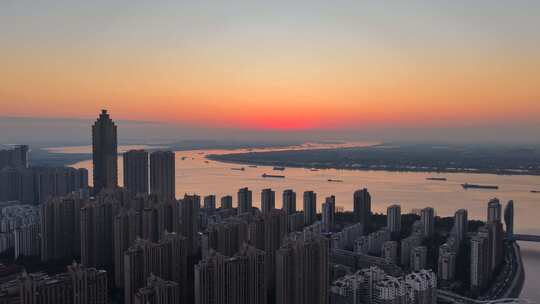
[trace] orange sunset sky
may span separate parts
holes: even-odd
[[[457,125],[502,121],[520,123],[537,121],[540,113],[540,2],[536,1],[413,1],[409,2],[317,1],[189,1],[161,1],[157,4],[149,1],[94,1],[76,4],[72,1],[8,1],[0,1],[0,116],[20,116],[86,118],[95,117],[101,108],[107,108],[118,119],[187,123],[196,126],[275,130],[295,130],[349,128],[380,125],[417,126],[436,124]]]

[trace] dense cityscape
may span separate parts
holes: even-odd
[[[487,202],[485,221],[470,220],[466,209],[456,210],[454,217],[438,217],[434,208],[428,206],[403,215],[399,203],[388,206],[386,214],[373,214],[369,189],[362,188],[350,194],[354,209],[348,212],[336,205],[335,196],[325,197],[319,211],[316,191],[305,191],[302,196],[302,206],[297,206],[297,194],[292,188],[282,192],[282,209],[276,209],[276,192],[269,188],[260,192],[260,209],[253,205],[253,192],[247,188],[238,189],[235,207],[231,195],[221,197],[186,194],[178,200],[175,196],[175,154],[171,151],[130,150],[123,154],[124,187],[118,187],[118,164],[117,127],[104,109],[92,127],[93,161],[93,187],[89,187],[87,170],[64,167],[32,167],[28,158],[28,146],[16,146],[0,151],[0,248],[2,261],[0,283],[0,304],[57,303],[93,303],[160,304],[193,303],[199,304],[224,303],[334,304],[431,303],[468,303],[518,297],[523,283],[524,274],[519,247],[513,239],[513,201],[504,205],[496,198]]]

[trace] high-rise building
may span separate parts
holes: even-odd
[[[419,271],[426,268],[427,264],[427,247],[423,246],[417,246],[412,248],[411,252],[410,261],[410,269],[414,271]]]
[[[149,173],[148,156],[148,152],[144,150],[131,150],[123,154],[124,188],[130,191],[134,194],[147,194],[149,191]]]
[[[6,149],[0,149],[0,169],[5,167],[22,168],[28,168],[28,151],[29,147],[26,145],[16,145],[18,146],[13,146]]]
[[[175,200],[175,153],[171,151],[157,151],[150,154],[150,192],[157,195],[163,199],[168,200]]]
[[[275,209],[275,191],[269,188],[265,189],[263,189],[261,193],[261,210],[264,214],[268,213],[272,210]]]
[[[113,224],[115,216],[119,213],[120,203],[112,197],[108,197],[101,201],[90,202],[80,209],[80,235],[81,257],[81,263],[86,266],[93,267],[103,267],[113,265],[114,257],[113,232]]]
[[[392,233],[401,231],[401,209],[400,205],[395,204],[390,206],[387,209],[387,226],[388,230]]]
[[[92,268],[87,268],[75,263],[69,266],[67,272],[51,276],[41,273],[35,273],[29,274],[25,272],[20,276],[18,280],[20,301],[16,303],[25,304],[104,304],[108,303],[107,274],[105,271]]]
[[[328,293],[329,285],[329,243],[328,239],[319,235],[310,233],[291,233],[286,239],[282,247],[277,251],[276,260],[276,303],[281,304],[325,304],[329,303],[329,297]]]
[[[203,255],[204,256],[208,255],[212,249],[226,256],[232,256],[238,252],[243,243],[247,242],[248,234],[248,222],[238,217],[231,217],[221,222],[210,224],[203,235],[203,242],[205,243],[200,245],[205,248]]]
[[[138,236],[141,236],[141,214],[134,210],[129,210],[127,211],[123,210],[114,219],[114,227],[113,231],[114,243],[114,257],[115,279],[115,285],[119,287],[123,286],[124,272],[124,252],[134,243]]]
[[[371,195],[365,187],[364,189],[355,191],[353,197],[354,204],[353,207],[354,217],[354,221],[362,223],[366,227],[370,226],[371,208]]]
[[[46,261],[74,257],[79,256],[80,250],[80,213],[81,203],[79,199],[73,196],[57,197],[49,200],[40,206],[41,256],[41,261]]]
[[[296,194],[293,190],[289,189],[285,190],[284,189],[283,195],[282,206],[282,210],[283,210],[289,215],[295,213],[296,213]]]
[[[147,240],[137,239],[134,244],[125,251],[124,258],[124,293],[125,303],[134,303],[134,296],[137,291],[144,286],[146,278],[153,274],[166,280],[170,280],[176,282],[180,287],[180,293],[184,299],[187,293],[187,267],[188,245],[185,238],[175,233],[164,233],[159,242],[155,243]]]
[[[415,234],[401,240],[401,257],[400,261],[402,266],[408,266],[410,262],[411,258],[411,253],[413,248],[420,245],[422,242],[423,238],[420,234]]]
[[[66,268],[68,268],[67,273],[71,279],[73,298],[73,304],[104,304],[108,303],[108,298],[107,275],[106,271],[93,268],[88,268],[80,264],[74,263]]]
[[[198,217],[200,202],[200,197],[196,195],[185,195],[183,199],[179,201],[180,207],[180,227],[179,231],[182,236],[186,237],[188,245],[188,250],[189,254],[193,254],[198,252],[199,248],[198,237],[198,232],[199,222]]]
[[[468,213],[466,209],[460,209],[455,212],[454,221],[454,232],[457,237],[458,241],[461,242],[465,239],[466,234],[468,231]]]
[[[440,280],[449,282],[454,280],[455,276],[456,268],[456,253],[452,251],[446,250],[440,250],[438,261],[438,277]]]
[[[254,247],[244,244],[238,253],[232,257],[228,257],[214,251],[211,251],[209,256],[199,262],[195,267],[195,304],[267,304],[267,284],[265,270],[265,252]]]
[[[421,219],[423,226],[424,236],[429,238],[433,235],[434,231],[434,219],[435,213],[433,208],[431,207],[426,207],[421,210]]]
[[[177,282],[164,280],[152,274],[151,274],[147,281],[146,285],[138,290],[133,297],[134,304],[176,304],[181,303],[181,298],[179,292],[179,285]]]
[[[507,204],[504,211],[504,219],[506,226],[506,231],[507,237],[511,239],[513,236],[513,229],[514,215],[513,200],[510,200]]]
[[[387,241],[383,244],[382,248],[383,258],[387,261],[393,263],[397,263],[398,253],[398,243],[395,241]]]
[[[490,222],[500,222],[502,218],[501,215],[502,210],[501,205],[499,199],[495,198],[493,198],[488,202],[487,217],[487,221]]]
[[[303,197],[303,203],[304,221],[304,225],[309,225],[313,224],[316,220],[317,213],[316,212],[316,193],[312,191],[305,191]]]
[[[214,195],[208,195],[204,197],[203,203],[204,209],[213,211],[214,210],[216,209],[216,196]]]
[[[488,253],[489,251],[488,240],[485,236],[477,235],[471,238],[470,261],[471,262],[470,269],[470,279],[471,289],[476,290],[481,289],[485,287],[489,280],[489,258]]]
[[[329,232],[333,229],[335,220],[335,196],[331,196],[326,198],[325,201],[322,206],[322,218],[323,228],[325,232]]]
[[[246,187],[247,188],[243,188],[239,189],[238,194],[238,214],[246,213],[247,212],[251,212],[252,208],[252,191],[250,190]]]
[[[40,227],[39,223],[33,223],[20,227],[14,231],[14,247],[15,259],[21,257],[40,256]]]
[[[232,196],[228,195],[224,196],[221,199],[220,205],[222,209],[232,209]]]
[[[92,127],[93,162],[94,173],[93,174],[93,181],[94,193],[98,193],[104,188],[114,188],[118,186],[117,173],[117,127],[110,117],[106,110],[102,110],[101,114]]]

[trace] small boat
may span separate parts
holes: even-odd
[[[188,157],[184,156],[180,158],[182,159],[180,160],[184,160]]]
[[[319,169],[313,168],[311,169],[310,170],[310,171],[315,172],[319,171]]]
[[[497,189],[500,187],[496,185],[483,185],[473,184],[465,183],[460,185],[465,189],[470,189],[468,188],[477,189]]]
[[[203,162],[208,163],[210,162],[206,160]]]
[[[426,180],[437,181],[447,181],[447,178],[441,177],[429,177],[427,178],[426,179]]]
[[[285,176],[283,175],[277,175],[267,174],[265,173],[261,176],[264,178],[285,178]]]
[[[250,165],[247,167],[253,168],[257,168],[257,165]]]
[[[285,169],[285,167],[281,167],[277,166],[272,168],[274,169],[272,170],[280,171],[284,171]]]
[[[335,179],[329,179],[326,181],[331,182],[343,182],[343,180]]]
[[[245,171],[245,168],[243,167],[239,168],[231,168],[231,170],[241,171]]]
[[[534,193],[540,193],[540,190],[532,190],[529,192]]]

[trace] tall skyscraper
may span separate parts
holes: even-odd
[[[261,210],[264,214],[268,213],[275,208],[275,193],[276,192],[271,189],[267,188],[268,189],[263,189],[261,193]]]
[[[326,198],[325,201],[322,206],[322,221],[323,227],[325,232],[329,232],[333,229],[335,220],[335,196],[331,196]]]
[[[354,217],[354,221],[362,223],[366,227],[370,226],[371,208],[371,195],[365,187],[364,189],[355,191],[353,197],[354,204],[353,207]]]
[[[305,191],[303,197],[303,203],[304,221],[304,225],[310,225],[316,221],[316,215],[317,217],[316,208],[316,193],[312,191]]]
[[[329,240],[317,234],[307,233],[291,233],[284,242],[284,245],[277,251],[276,262],[276,304],[325,304],[329,303],[329,297],[328,293],[329,285]]]
[[[426,207],[421,210],[421,219],[423,226],[424,236],[426,237],[430,237],[433,235],[434,231],[434,219],[435,213],[433,208],[431,207]]]
[[[212,211],[216,209],[216,196],[214,195],[208,195],[206,196],[205,196],[203,201],[204,203],[203,205],[205,210],[212,210]]]
[[[485,287],[489,279],[489,249],[488,240],[485,236],[477,235],[471,238],[470,261],[471,262],[470,269],[470,279],[471,289],[476,290],[481,289]]]
[[[400,205],[395,204],[390,206],[387,209],[387,227],[388,229],[391,233],[396,232],[400,232],[401,230],[401,209]]]
[[[247,212],[251,212],[252,206],[252,191],[250,190],[246,187],[247,188],[243,188],[239,189],[238,194],[238,214],[246,213]]]
[[[296,213],[296,194],[293,190],[289,189],[283,191],[282,209],[288,214],[288,215]]]
[[[163,199],[168,200],[175,200],[175,153],[171,151],[157,151],[150,154],[150,192],[157,195]]]
[[[221,199],[220,205],[222,209],[232,209],[232,196],[228,195],[224,196]]]
[[[467,232],[468,232],[468,213],[466,209],[460,209],[455,212],[454,221],[454,232],[457,237],[458,241],[460,242],[464,240]]]
[[[500,202],[497,198],[492,198],[488,203],[487,218],[488,222],[493,222],[497,221],[500,222],[502,218],[501,215],[502,210]]]
[[[147,194],[149,189],[149,180],[148,157],[148,152],[143,150],[130,150],[130,151],[123,153],[124,188],[130,191],[134,194]]]
[[[117,127],[110,117],[106,110],[102,110],[101,114],[92,127],[93,161],[93,181],[94,193],[98,193],[104,188],[114,188],[118,186],[117,173]]]
[[[510,200],[507,204],[504,211],[504,219],[506,226],[506,233],[509,238],[513,237],[513,229],[514,215],[513,200]]]

